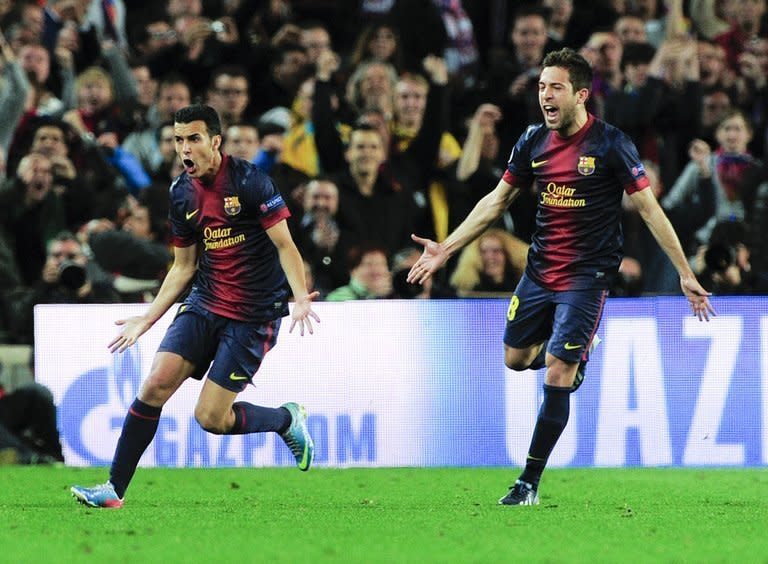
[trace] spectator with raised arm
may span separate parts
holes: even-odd
[[[696,42],[689,39],[664,41],[658,49],[648,69],[649,82],[661,81],[663,85],[663,101],[656,122],[656,126],[660,142],[659,163],[663,186],[671,186],[684,167],[690,142],[697,136],[701,112],[702,95]]]
[[[21,159],[14,178],[8,179],[0,190],[0,226],[11,239],[10,244],[20,268],[24,284],[30,285],[39,277],[40,271],[46,259],[46,247],[49,240],[65,227],[65,207],[60,197],[53,189],[52,161],[44,155],[32,152]]]
[[[7,152],[15,129],[24,114],[27,96],[31,90],[31,86],[13,50],[4,37],[0,32],[0,115],[2,119],[0,123],[0,149],[4,157]]]
[[[661,203],[663,208],[678,216],[682,216],[690,223],[689,228],[695,230],[695,244],[706,244],[715,225],[720,221],[744,221],[746,216],[743,193],[747,189],[740,180],[751,171],[759,167],[759,162],[748,152],[747,147],[752,135],[751,126],[742,111],[733,110],[725,116],[718,126],[716,133],[718,145],[714,153],[709,145],[698,139],[692,143],[689,151],[690,161]]]

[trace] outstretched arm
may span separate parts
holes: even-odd
[[[694,314],[701,320],[709,320],[709,316],[716,314],[708,298],[710,294],[700,285],[688,263],[677,236],[670,222],[650,189],[645,189],[634,193],[630,196],[632,200],[654,237],[670,259],[680,276],[681,289],[689,301]]]
[[[124,326],[121,332],[108,346],[111,352],[123,352],[132,345],[171,307],[193,279],[197,269],[197,245],[192,245],[188,247],[176,247],[174,253],[174,263],[165,278],[156,297],[144,315],[116,321],[117,325]]]
[[[407,279],[411,283],[422,283],[443,266],[448,259],[455,253],[478,236],[497,219],[501,216],[504,211],[514,200],[519,192],[519,188],[514,187],[501,179],[496,187],[479,201],[460,225],[441,244],[433,241],[412,235],[414,241],[424,246],[423,254],[410,270]]]
[[[319,323],[319,317],[311,310],[312,300],[319,296],[319,292],[307,292],[303,260],[291,236],[286,220],[282,220],[270,228],[266,232],[278,250],[279,259],[286,276],[294,297],[295,303],[291,313],[292,320],[289,332],[291,332],[297,323],[300,328],[300,334],[304,335],[305,324],[309,333],[313,334],[312,319]]]

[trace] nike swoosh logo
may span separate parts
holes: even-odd
[[[229,375],[230,380],[237,381],[247,380],[247,376],[243,376],[235,374],[234,372]]]
[[[563,346],[567,350],[573,350],[578,349],[583,347],[583,345],[573,345],[569,343],[567,343]]]
[[[534,169],[542,166],[548,162],[548,160],[545,160],[541,161],[531,161],[531,167],[534,168]]]
[[[195,216],[199,212],[199,208],[187,213],[186,214],[186,219],[188,220]]]

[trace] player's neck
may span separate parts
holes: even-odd
[[[568,138],[579,132],[588,122],[589,116],[585,108],[581,105],[581,109],[577,111],[573,121],[569,125],[568,127],[563,130],[556,130],[558,135],[563,138]]]
[[[212,185],[221,167],[222,161],[222,155],[220,151],[216,151],[213,158],[212,166],[207,173],[200,177],[200,182],[205,185]]]

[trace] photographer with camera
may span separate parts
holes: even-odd
[[[62,231],[52,239],[48,245],[46,259],[39,279],[31,289],[18,290],[8,304],[15,342],[26,344],[33,344],[33,309],[36,304],[86,304],[117,303],[121,301],[108,275],[96,264],[90,261],[81,244],[72,232]]]
[[[726,221],[716,224],[713,230],[707,245],[701,246],[696,256],[696,264],[701,270],[698,276],[703,287],[709,291],[718,295],[741,295],[754,293],[756,280],[750,259],[750,251],[747,245],[747,228],[743,222],[733,222]]]
[[[14,177],[7,180],[0,190],[0,227],[8,237],[8,244],[20,269],[23,285],[31,286],[38,277],[40,270],[46,259],[46,243],[57,233],[65,228],[65,208],[62,199],[53,189],[53,164],[49,157],[41,154],[31,153],[23,157],[19,163]]]

